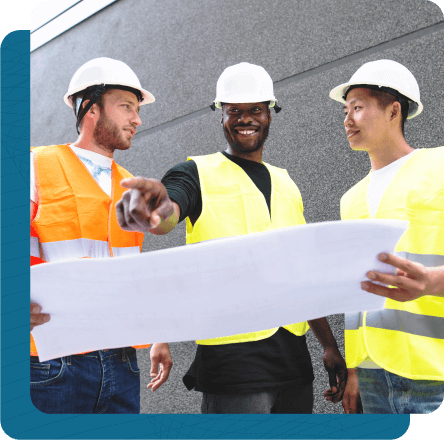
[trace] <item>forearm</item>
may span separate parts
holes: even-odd
[[[311,329],[317,338],[324,349],[329,348],[334,348],[338,349],[337,343],[327,320],[325,317],[317,318],[318,319],[309,320],[308,323]]]

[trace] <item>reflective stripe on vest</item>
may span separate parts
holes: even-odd
[[[295,225],[304,224],[303,206],[300,192],[285,170],[266,164],[271,177],[271,212],[270,214],[264,196],[241,167],[220,153],[210,155],[191,157],[187,160],[194,160],[197,165],[200,181],[202,200],[202,213],[194,225],[186,218],[187,232],[186,240],[188,244],[224,237],[241,235]],[[275,328],[262,331],[211,339],[196,341],[202,345],[217,345],[261,340],[272,336],[279,328]],[[309,327],[306,322],[284,326],[287,330],[296,335],[304,335]]]
[[[416,300],[403,303],[387,299],[384,310],[352,314],[345,316],[345,329],[346,361],[349,368],[354,368],[369,356],[372,360],[383,368],[395,374],[412,379],[422,380],[443,380],[443,361],[444,351],[443,338],[444,324],[443,297],[424,296]],[[427,267],[440,266],[444,264],[443,197],[443,148],[437,148],[420,150],[404,163],[386,190],[374,218],[409,220],[410,226],[396,246],[396,254]],[[367,198],[369,175],[346,193],[341,200],[342,219],[361,219],[370,218]]]
[[[40,258],[40,254],[39,241],[38,237],[35,237],[31,236],[30,239],[30,255],[34,257]]]
[[[349,314],[345,318],[345,330],[357,330],[362,327],[365,319],[366,326],[371,327],[389,330],[401,331],[415,335],[440,339],[444,339],[444,323],[443,318],[439,317],[424,315],[420,315],[402,310],[385,309],[383,311]]]
[[[410,260],[410,261],[420,263],[426,267],[436,267],[444,265],[444,255],[431,255],[415,254],[410,252],[406,252],[402,251],[403,252],[395,252],[395,255]]]
[[[67,145],[54,145],[52,146],[32,148],[35,163],[36,183],[38,195],[38,207],[35,217],[31,223],[31,256],[42,259],[37,263],[61,261],[69,259],[120,256],[139,253],[142,245],[143,233],[124,231],[119,227],[115,211],[115,205],[125,190],[118,183],[124,178],[132,176],[127,170],[112,162],[112,198],[104,192],[93,178],[83,163]],[[31,355],[37,355],[34,343],[31,336]]]
[[[38,237],[31,237],[31,256],[40,257],[40,245],[41,247],[44,261],[50,262],[81,258],[106,258],[111,256],[109,249],[108,242],[82,238],[75,240],[67,240],[40,244]],[[113,257],[132,255],[140,253],[139,245],[130,247],[112,247]]]

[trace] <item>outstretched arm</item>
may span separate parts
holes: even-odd
[[[122,179],[121,185],[129,190],[124,193],[121,199],[117,202],[116,207],[117,218],[121,228],[128,231],[149,232],[158,235],[163,235],[173,230],[178,222],[180,211],[179,206],[169,198],[165,187],[159,180],[140,177]]]
[[[428,295],[444,297],[444,266],[438,267],[426,267],[419,263],[417,263],[387,253],[383,253],[378,256],[379,260],[392,266],[398,269],[396,275],[386,274],[374,271],[367,272],[367,276],[370,281],[363,281],[360,288],[368,292],[402,302],[409,301]],[[371,281],[375,281],[396,287],[391,288],[375,284]]]

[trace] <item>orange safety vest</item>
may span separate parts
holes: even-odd
[[[68,145],[53,145],[32,148],[38,200],[37,212],[31,222],[31,265],[70,259],[120,256],[140,253],[143,239],[143,233],[125,231],[119,227],[115,210],[115,204],[126,190],[118,184],[124,178],[133,177],[130,173],[113,161],[111,169],[112,173],[112,187],[111,198],[105,193],[82,162]],[[31,356],[38,356],[32,335],[31,336]],[[146,348],[150,345],[141,345],[136,348]]]

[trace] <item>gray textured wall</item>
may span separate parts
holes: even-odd
[[[373,60],[387,58],[400,62],[411,70],[419,82],[425,112],[405,125],[408,144],[417,148],[443,145],[443,14],[438,6],[425,0],[347,0],[232,0],[223,2],[216,0],[120,0],[31,53],[31,142],[33,146],[71,142],[76,139],[74,115],[62,100],[72,75],[79,66],[93,58],[103,56],[119,59],[130,65],[140,78],[142,85],[155,95],[156,103],[141,109],[142,124],[136,135],[130,152],[116,152],[115,160],[136,175],[160,178],[168,168],[192,155],[212,153],[226,148],[218,111],[214,113],[207,107],[214,98],[216,81],[225,67],[243,61],[263,65],[275,82],[276,96],[284,110],[279,114],[272,113],[273,120],[263,160],[287,169],[302,191],[307,222],[338,220],[340,196],[369,171],[369,160],[365,153],[352,152],[344,134],[342,105],[328,98],[329,89],[347,80],[362,63]],[[169,382],[153,395],[144,388],[149,379],[149,352],[145,350],[139,353],[142,375],[142,411],[149,413],[199,413],[200,393],[186,391],[180,379],[194,356],[195,345],[192,341],[171,345],[175,365]],[[328,385],[321,361],[321,350],[313,334],[309,331],[308,340],[317,378],[315,412],[342,413],[341,405],[329,405],[320,397]],[[185,227],[181,225],[166,237],[147,236],[144,243],[144,251],[184,245]],[[343,346],[343,318],[339,315],[328,318],[338,341]]]

